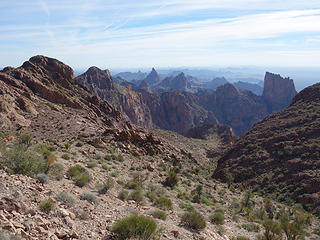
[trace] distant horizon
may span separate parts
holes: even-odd
[[[1,3],[0,16],[0,50],[2,57],[0,61],[1,66],[17,66],[32,56],[40,54],[56,58],[72,67],[83,68],[94,65],[99,67],[118,68],[122,67],[135,68],[150,66],[163,67],[174,66],[194,66],[198,67],[213,66],[231,66],[246,65],[265,66],[320,67],[320,0],[301,1],[297,0],[205,0],[192,1],[188,0],[142,0],[133,2],[128,0],[96,0],[92,1],[84,0],[71,0],[62,2],[57,0],[46,0],[26,1],[12,0]]]

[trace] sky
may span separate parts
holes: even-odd
[[[201,67],[220,66],[305,66],[318,67],[320,62],[320,0],[170,0],[63,0],[0,0],[0,66],[19,66],[32,56],[40,54],[56,58],[75,68],[86,68],[93,65],[103,68],[174,67],[185,66]]]

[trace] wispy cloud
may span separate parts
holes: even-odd
[[[66,59],[75,65],[82,66],[89,64],[89,60],[96,65],[107,63],[114,66],[121,65],[164,65],[168,64],[201,65],[236,63],[266,64],[265,58],[271,60],[273,64],[295,64],[299,64],[298,57],[292,57],[291,53],[295,56],[312,56],[306,63],[314,65],[317,58],[320,62],[320,55],[316,44],[320,31],[320,0],[303,1],[297,0],[197,0],[160,0],[156,1],[146,0],[137,1],[101,0],[71,0],[63,2],[56,0],[39,0],[38,4],[20,5],[21,1],[14,0],[6,3],[0,11],[0,52],[8,53],[8,57],[15,61],[17,55],[21,53],[21,45],[25,55],[44,54]],[[278,51],[279,57],[272,59]],[[11,47],[16,44],[15,48]]]
[[[46,0],[39,0],[39,3],[42,9],[47,16],[50,16],[50,10],[48,5],[47,4]]]

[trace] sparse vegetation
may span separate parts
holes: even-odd
[[[121,199],[123,201],[127,200],[129,195],[129,192],[125,190],[123,190],[119,193],[118,198]]]
[[[172,201],[169,199],[165,197],[160,197],[156,198],[154,202],[156,206],[164,210],[167,210],[172,208]]]
[[[49,178],[46,174],[42,173],[40,173],[35,176],[35,177],[40,183],[45,184],[49,182]]]
[[[215,213],[211,216],[210,217],[210,221],[215,224],[218,225],[223,225],[224,223],[224,215],[221,213],[217,212]]]
[[[40,202],[38,206],[40,211],[41,211],[48,214],[49,213],[55,208],[55,204],[54,203],[51,199],[46,199],[48,200],[44,200]]]
[[[63,178],[64,170],[64,166],[62,164],[58,163],[56,163],[52,164],[49,168],[48,173],[47,171],[48,176],[49,176],[54,179],[57,180],[61,180]]]
[[[83,200],[85,200],[89,202],[90,203],[97,205],[99,202],[97,198],[94,194],[88,192],[84,192],[80,195],[80,199]]]
[[[160,210],[156,210],[152,212],[152,216],[155,218],[162,219],[160,220],[165,220],[167,219],[167,215],[166,212]]]
[[[106,181],[102,184],[98,184],[97,187],[99,194],[106,194],[110,189],[114,187],[114,180],[110,177],[108,177]]]
[[[173,171],[170,171],[164,183],[165,186],[173,187],[177,185],[178,183],[179,178],[178,177],[177,173]]]
[[[117,239],[122,240],[136,238],[143,240],[147,240],[151,239],[156,232],[157,226],[156,222],[152,219],[144,216],[134,215],[132,215],[121,219],[117,221],[111,226],[111,230],[115,235]]]
[[[72,206],[75,202],[75,200],[69,193],[65,192],[61,192],[59,193],[55,196],[55,198],[56,200],[65,204],[65,205]]]
[[[133,200],[138,203],[141,203],[142,202],[144,198],[144,194],[143,194],[142,190],[133,190],[135,191],[131,192],[128,198],[129,200]]]
[[[193,211],[189,211],[184,213],[181,218],[181,222],[185,227],[198,231],[203,229],[206,227],[206,223],[204,217],[198,212],[194,210]]]

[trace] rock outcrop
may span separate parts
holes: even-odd
[[[281,201],[293,199],[303,204],[308,208],[315,208],[320,206],[320,177],[319,173],[320,165],[320,144],[319,140],[320,136],[320,124],[319,120],[320,116],[320,83],[305,89],[295,96],[291,105],[283,110],[267,117],[262,121],[258,123],[229,150],[218,162],[218,166],[213,176],[222,180],[226,180],[226,174],[231,172],[236,183],[253,186],[253,188],[267,194],[272,194]]]
[[[221,138],[223,143],[230,145],[232,145],[236,140],[237,139],[231,127],[225,126],[226,125],[210,124],[205,124],[203,125],[194,127],[188,130],[186,137],[201,139],[210,139]]]
[[[294,83],[292,79],[288,78],[283,78],[278,74],[274,74],[267,72],[265,76],[264,83],[263,96],[262,94],[263,99],[267,102],[269,112],[274,112],[284,108],[285,107],[289,105],[294,97],[297,93],[295,89]]]
[[[181,134],[186,134],[189,129],[195,126],[207,123],[217,124],[218,122],[212,113],[209,112],[199,105],[196,98],[191,94],[186,93],[182,93],[176,90],[171,90],[171,91],[159,93],[152,93],[142,92],[143,97],[144,101],[147,105],[150,110],[152,118],[153,123],[157,126],[163,129],[176,131]]]
[[[145,79],[146,82],[150,85],[158,84],[161,80],[157,72],[153,67],[152,70],[147,76]]]
[[[91,67],[84,73],[78,76],[76,79],[79,83],[83,84],[87,87],[103,100],[105,100],[112,104],[117,110],[121,111],[128,116],[132,123],[148,128],[152,127],[152,121],[150,111],[144,102],[140,93],[132,90],[132,88],[129,84],[127,87],[118,85],[114,83],[112,78],[108,70],[102,70],[95,67]]]
[[[44,116],[47,114],[45,109],[55,109],[48,114],[53,113],[57,115],[66,116],[64,108],[67,108],[74,112],[81,112],[86,116],[87,120],[93,124],[99,125],[99,123],[110,127],[115,127],[121,129],[130,129],[131,125],[126,117],[106,102],[101,100],[89,90],[76,82],[73,76],[73,71],[70,67],[55,59],[42,56],[34,56],[28,61],[24,62],[22,66],[17,68],[7,67],[0,72],[0,102],[1,106],[0,113],[1,118],[0,121],[2,126],[9,128],[33,127],[38,128],[40,124],[36,124],[32,119],[39,119],[40,114]],[[52,127],[49,132],[56,128]]]
[[[250,129],[253,125],[255,123],[263,119],[268,113],[267,108],[265,104],[261,98],[254,94],[249,91],[244,90],[235,88],[232,84],[225,84],[225,85],[218,87],[216,91],[211,94],[205,94],[199,95],[199,99],[200,105],[204,107],[206,110],[211,111],[218,120],[220,124],[226,125],[232,127],[237,136],[242,135]]]
[[[181,91],[182,92],[186,91],[191,88],[191,85],[185,76],[184,73],[180,73],[180,74],[174,77],[168,77],[163,80],[157,85],[152,89],[155,91],[167,91],[172,89]]]

